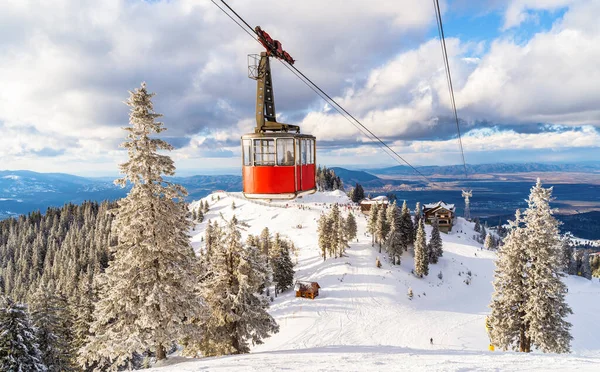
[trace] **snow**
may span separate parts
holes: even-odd
[[[425,204],[423,208],[430,209],[438,207],[441,207],[447,210],[454,210],[455,206],[454,204],[448,204],[442,201],[440,201],[436,203]]]
[[[569,276],[565,281],[569,288],[567,299],[574,312],[568,319],[572,324],[572,354],[564,355],[533,353],[528,355],[511,352],[489,352],[485,321],[491,296],[495,253],[482,249],[482,245],[473,240],[473,224],[458,218],[451,234],[442,234],[444,253],[438,264],[429,265],[429,276],[420,280],[411,274],[414,264],[410,251],[403,254],[401,266],[390,266],[386,253],[377,247],[371,247],[371,237],[365,235],[367,218],[355,209],[354,213],[358,224],[358,242],[352,242],[345,258],[322,260],[317,242],[317,221],[321,213],[328,213],[330,206],[322,203],[350,203],[342,192],[315,193],[292,202],[257,203],[242,199],[241,193],[228,194],[222,193],[207,197],[210,207],[204,222],[197,225],[192,233],[192,243],[196,250],[201,247],[207,220],[224,222],[234,215],[249,226],[244,233],[258,235],[265,226],[273,233],[278,232],[294,241],[299,250],[296,268],[296,280],[318,282],[321,287],[319,296],[314,300],[294,297],[293,291],[284,292],[272,303],[270,311],[280,326],[280,332],[265,340],[264,344],[253,347],[251,354],[197,360],[174,357],[165,366],[154,371],[268,371],[286,369],[297,371],[344,371],[367,370],[387,371],[410,370],[523,370],[523,363],[527,363],[527,370],[597,370],[600,360],[600,323],[596,320],[600,311],[600,284],[597,278],[590,281],[580,277]],[[377,256],[382,260],[382,268],[374,267]],[[406,295],[410,287],[415,295],[412,300]],[[429,240],[431,227],[426,225],[426,233]],[[341,208],[345,217],[349,208]],[[236,209],[230,208],[235,199]],[[190,207],[199,206],[199,200]],[[465,283],[470,276],[470,285]]]
[[[21,177],[17,175],[7,175],[2,177],[4,179],[19,180]]]

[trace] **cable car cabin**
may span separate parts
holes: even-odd
[[[316,189],[316,140],[314,136],[300,133],[299,126],[277,122],[276,117],[275,103],[269,58],[277,58],[290,64],[294,63],[293,58],[281,48],[281,43],[273,39],[257,26],[256,31],[261,43],[267,50],[259,55],[249,55],[248,76],[257,81],[256,106],[256,127],[253,133],[243,135],[241,139],[242,144],[243,192],[246,198],[255,199],[293,199],[302,195],[314,193]]]
[[[310,135],[286,133],[245,134],[242,138],[243,156],[243,182],[244,194],[247,198],[264,199],[292,199],[298,196],[314,193],[316,189],[316,156],[315,137]]]

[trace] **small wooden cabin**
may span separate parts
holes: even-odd
[[[320,285],[316,282],[303,282],[297,281],[295,285],[296,297],[301,297],[313,299],[319,295],[319,291]]]
[[[438,201],[440,202],[429,204],[425,204],[423,210],[423,214],[425,218],[425,222],[428,224],[432,224],[433,221],[436,217],[438,220],[439,230],[443,232],[448,233],[452,229],[455,218],[455,208],[454,204],[448,204],[442,201]]]
[[[388,197],[384,196],[379,196],[374,198],[368,199],[370,198],[363,199],[360,203],[360,208],[362,213],[367,215],[370,213],[371,207],[373,204],[377,204],[386,208],[389,203]]]

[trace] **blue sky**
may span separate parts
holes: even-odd
[[[257,45],[208,0],[176,0],[164,1],[118,0],[94,1],[58,0],[44,3],[8,1],[0,13],[0,127],[4,134],[0,142],[1,168],[97,175],[115,174],[126,154],[118,147],[126,135],[121,128],[127,124],[126,92],[146,81],[150,90],[156,92],[155,109],[164,114],[165,138],[177,148],[172,154],[181,173],[198,173],[239,167],[239,136],[253,130],[254,81],[247,79],[246,54],[261,52]],[[591,0],[441,0],[445,31],[467,163],[516,162],[570,162],[600,160],[600,64],[600,2]],[[456,133],[452,120],[432,2],[416,0],[388,1],[357,1],[229,0],[230,4],[252,24],[259,24],[277,38],[297,61],[296,65],[414,165],[443,165],[460,163]],[[279,121],[301,125],[303,131],[318,136],[318,162],[331,166],[367,167],[396,164],[279,64],[274,64],[273,71]]]

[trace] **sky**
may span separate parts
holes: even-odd
[[[127,93],[146,82],[167,130],[160,135],[175,147],[171,154],[181,175],[235,170],[240,166],[240,135],[253,132],[256,82],[247,77],[247,54],[260,53],[262,48],[208,0],[49,0],[2,0],[0,10],[0,169],[23,169],[94,176],[114,175],[127,155],[120,146],[127,135],[122,128],[128,125]],[[575,162],[600,160],[600,0],[441,0],[441,6],[457,109],[467,163],[526,162]],[[302,0],[228,0],[229,4],[251,24],[265,28],[297,61],[295,65],[413,165],[450,165],[461,161],[432,2],[417,0]],[[364,168],[398,164],[361,133],[279,63],[272,63],[278,121],[300,125],[303,133],[316,135],[319,164]]]

